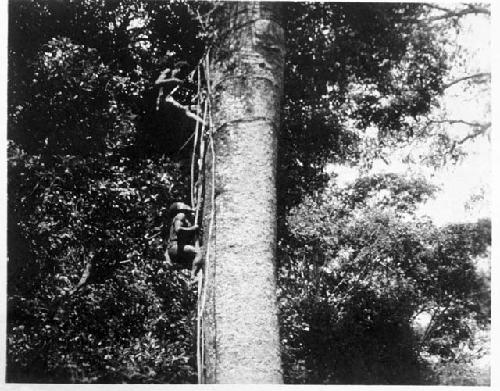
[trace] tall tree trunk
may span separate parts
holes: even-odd
[[[277,133],[279,128],[280,104],[283,87],[284,47],[284,32],[280,22],[280,5],[276,3],[230,2],[219,5],[214,20],[219,41],[211,53],[211,80],[215,151],[215,218],[211,238],[207,238],[212,200],[211,187],[212,157],[208,151],[204,220],[205,248],[211,246],[206,271],[206,301],[203,320],[204,340],[204,382],[209,383],[282,383],[282,376],[276,295],[275,249],[276,245],[276,177]]]

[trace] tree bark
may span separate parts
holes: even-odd
[[[276,285],[275,249],[276,245],[276,176],[277,136],[280,118],[280,104],[283,88],[284,50],[284,33],[280,20],[280,7],[279,3],[231,2],[220,4],[213,17],[219,41],[211,51],[210,73],[215,153],[215,166],[212,165],[212,152],[207,150],[204,219],[205,249],[210,248],[205,271],[206,295],[203,317],[204,349],[204,383],[281,383],[282,379]],[[215,216],[211,238],[208,234],[211,208],[215,207]],[[212,172],[215,172],[215,194],[212,194]]]

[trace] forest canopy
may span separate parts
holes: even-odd
[[[188,284],[188,275],[164,267],[168,207],[173,201],[189,199],[189,143],[195,122],[174,104],[157,101],[159,91],[154,82],[162,70],[183,61],[193,70],[216,37],[210,28],[212,4],[203,2],[10,0],[9,4],[8,79],[8,191],[7,382],[142,383],[195,383],[195,292]],[[424,177],[369,173],[372,164],[401,143],[434,137],[433,125],[426,120],[450,82],[447,29],[460,27],[460,16],[490,12],[478,4],[445,11],[423,3],[287,3],[284,21],[286,35],[285,84],[278,154],[278,272],[281,337],[285,378],[287,383],[356,384],[442,384],[449,380],[447,365],[457,363],[468,370],[462,354],[465,344],[474,352],[474,333],[490,323],[489,277],[476,269],[475,259],[489,255],[490,220],[439,227],[415,210],[439,190]],[[360,177],[346,186],[340,186],[326,168],[333,163],[359,167]],[[186,106],[195,104],[196,83],[188,82],[175,92],[175,100]],[[457,155],[451,139],[442,136],[439,153]],[[415,318],[424,313],[432,317],[423,330],[416,327]],[[427,356],[439,357],[441,367],[430,365]],[[367,129],[377,129],[377,139],[366,139]],[[472,126],[479,138],[488,128]]]

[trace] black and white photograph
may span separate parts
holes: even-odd
[[[9,390],[71,388],[81,384],[192,385],[224,384],[370,386],[494,386],[491,277],[493,189],[492,75],[492,4],[486,2],[218,1],[118,0],[7,0],[3,5],[5,130],[3,141],[2,281],[0,382]]]

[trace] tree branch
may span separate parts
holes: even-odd
[[[184,106],[178,102],[170,96],[168,96],[165,100],[165,102],[170,103],[176,107],[184,111],[185,115],[199,122],[204,125],[205,125],[203,119],[189,110],[188,107]]]
[[[484,133],[487,129],[491,127],[491,123],[487,123],[489,124],[485,124],[479,127],[472,133],[468,135],[457,141],[455,142],[458,144],[462,144],[466,141],[470,139],[474,138],[480,135],[484,134]]]
[[[491,127],[491,122],[483,123],[477,122],[473,122],[462,120],[448,119],[444,119],[442,120],[430,120],[428,123],[430,124],[435,123],[462,124],[467,125],[469,126],[482,129],[483,131]]]
[[[485,133],[486,130],[491,127],[491,123],[487,123],[477,127],[476,128],[473,132],[467,135],[460,139],[453,142],[450,152],[452,153],[456,147],[457,145],[461,145],[467,141],[475,138]]]
[[[443,86],[445,89],[450,87],[463,81],[474,79],[483,79],[484,81],[491,78],[491,73],[487,72],[481,72],[483,73],[478,73],[458,78],[448,83],[444,84],[444,86]]]
[[[458,145],[462,145],[467,141],[475,138],[479,136],[484,134],[491,126],[491,122],[479,123],[481,122],[472,122],[463,120],[447,119],[441,120],[430,120],[426,123],[430,124],[434,123],[441,124],[447,123],[452,125],[455,124],[461,124],[469,126],[473,128],[472,132],[468,134],[460,139],[456,140],[451,140],[451,145],[448,152],[451,156]]]
[[[473,131],[460,139],[452,141],[452,144],[449,151],[450,154],[453,154],[457,146],[463,144],[467,141],[475,138],[479,136],[484,134],[491,126],[491,122],[485,123],[470,122],[459,120],[443,120],[439,122],[461,123],[474,127]]]
[[[423,346],[426,341],[430,336],[434,330],[436,323],[437,318],[439,318],[443,316],[449,308],[451,304],[447,304],[445,308],[444,309],[440,311],[436,309],[432,316],[427,328],[426,329],[420,341],[419,342],[419,346]]]
[[[488,8],[472,4],[467,4],[465,9],[452,9],[429,3],[423,3],[423,5],[429,8],[441,11],[443,12],[443,14],[425,18],[413,20],[418,23],[431,22],[445,19],[456,18],[471,14],[482,14],[490,16],[492,11]]]
[[[91,274],[92,266],[92,259],[93,257],[91,256],[86,263],[85,267],[79,282],[78,283],[73,289],[69,294],[73,294],[86,285]]]
[[[434,327],[434,321],[436,317],[437,313],[437,308],[433,313],[429,322],[419,342],[419,346],[422,346],[425,342],[430,334],[431,329]]]
[[[423,6],[433,9],[439,10],[445,12],[453,12],[453,10],[449,8],[444,7],[436,4],[430,3],[422,3]]]
[[[479,13],[486,14],[490,15],[491,13],[490,9],[486,7],[482,7],[474,4],[463,4],[467,7],[459,12],[466,11],[470,13]],[[446,13],[454,13],[458,11],[432,3],[423,3],[421,4],[429,8],[438,10],[442,11]]]

